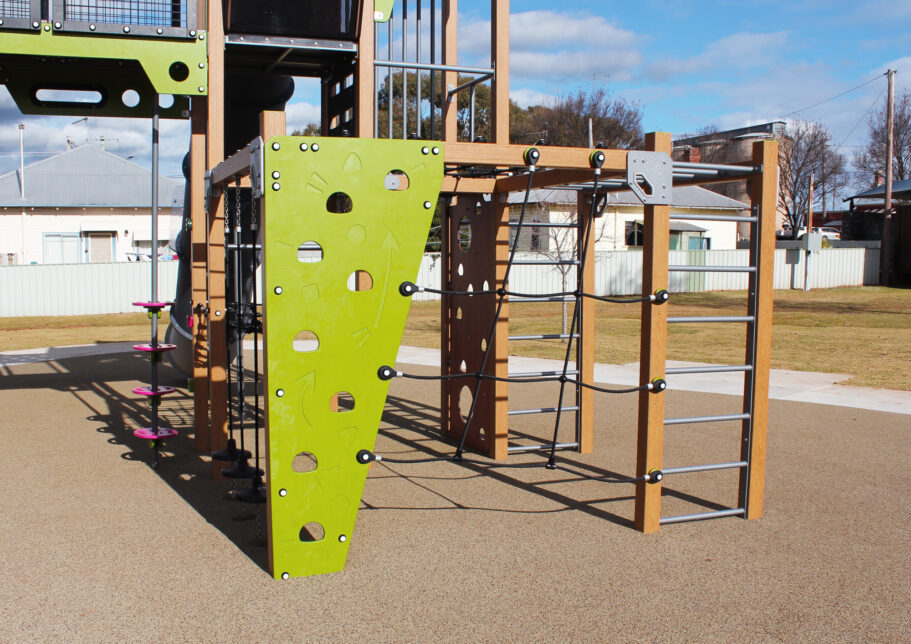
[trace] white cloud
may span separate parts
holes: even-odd
[[[287,132],[290,133],[296,130],[303,130],[310,123],[320,123],[321,119],[321,108],[319,104],[314,104],[307,101],[292,101],[286,105],[286,114]]]
[[[701,54],[687,58],[664,58],[648,65],[647,70],[648,76],[657,81],[663,81],[671,77],[719,69],[741,69],[767,67],[776,60],[782,49],[786,47],[788,40],[788,31],[769,33],[758,33],[742,32],[726,36],[707,45]]]
[[[527,88],[510,88],[510,98],[522,108],[526,108],[532,105],[544,105],[556,100],[558,98],[554,95]]]

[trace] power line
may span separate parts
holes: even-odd
[[[850,89],[835,95],[829,98],[809,106],[791,112],[780,117],[776,120],[781,120],[788,117],[813,108],[824,104],[846,95],[874,82],[886,75],[882,74]]]
[[[866,119],[867,116],[880,99],[885,91],[885,87],[876,97],[861,117],[855,124],[837,147],[837,148],[841,148],[848,139],[853,133],[860,124],[862,122]]]

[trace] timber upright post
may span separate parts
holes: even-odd
[[[753,163],[762,167],[762,173],[751,177],[747,183],[756,222],[751,225],[750,265],[757,268],[750,276],[749,314],[755,321],[748,323],[746,364],[753,364],[745,379],[743,412],[749,416],[742,423],[741,460],[748,465],[740,471],[739,500],[746,519],[756,519],[762,517],[768,413],[768,398],[773,316],[773,288],[777,191],[778,146],[777,141],[760,141],[753,145]]]
[[[194,97],[192,101],[190,167],[188,180],[190,184],[191,260],[191,274],[192,292],[191,313],[193,322],[192,331],[193,338],[192,355],[194,394],[194,422],[195,450],[199,453],[210,452],[211,442],[209,419],[208,326],[207,306],[208,302],[207,281],[208,229],[204,183],[206,168],[206,130],[208,97]]]
[[[653,532],[659,530],[661,506],[661,483],[646,483],[641,477],[662,467],[665,393],[654,394],[644,388],[639,393],[636,478],[641,479],[636,483],[635,502],[635,528],[643,532]],[[668,289],[669,279],[668,265],[670,205],[644,205],[643,269],[642,290],[644,296]],[[666,306],[657,306],[645,299],[642,306],[639,385],[644,387],[656,378],[664,378],[668,331]],[[661,132],[646,134],[646,150],[671,154],[672,146],[670,134]]]
[[[586,192],[579,191],[577,199],[578,225],[576,246],[577,250],[576,258],[579,262],[576,290],[580,293],[595,293],[595,236],[594,231],[595,221],[589,221],[593,216],[592,200],[598,197],[593,194],[589,197]],[[594,383],[595,303],[592,298],[580,297],[578,303],[579,311],[577,349],[576,361],[579,381],[585,383]],[[586,387],[576,387],[576,440],[579,444],[579,453],[592,453],[594,448],[594,391]],[[591,225],[591,232],[586,236],[585,232]],[[582,261],[583,257],[588,258],[583,265]]]
[[[225,199],[224,191],[220,190],[207,198],[208,218],[208,249],[207,258],[208,317],[209,347],[217,348],[209,352],[209,400],[211,408],[210,450],[215,451],[223,449],[227,446],[228,426],[227,352],[223,348],[227,346],[225,263],[224,245],[225,237],[224,205]],[[221,0],[209,0],[207,13],[209,48],[209,88],[207,116],[207,167],[213,168],[224,160],[224,117],[225,95],[224,42],[224,28]],[[213,460],[213,478],[221,478],[222,465]]]

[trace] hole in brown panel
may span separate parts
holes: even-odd
[[[472,393],[468,386],[463,386],[459,395],[459,409],[460,415],[463,421],[467,420],[468,413],[469,413],[473,398]]]
[[[466,289],[466,292],[472,292],[474,291],[473,284],[471,283],[469,283]]]
[[[352,395],[346,391],[341,391],[335,394],[330,402],[330,411],[334,411],[340,413],[349,412],[353,410],[355,406],[355,401]]]
[[[483,283],[481,291],[486,291],[490,290],[489,284],[487,280],[486,279]]]
[[[461,320],[463,316],[461,307],[457,307],[456,312],[456,319],[457,319]]]
[[[314,241],[307,241],[300,245],[297,250],[297,258],[299,262],[306,263],[314,263],[322,261],[323,257],[323,251],[321,245]]]
[[[307,452],[301,452],[295,456],[292,462],[292,468],[295,473],[305,473],[315,471],[318,466],[318,460],[314,454]]]
[[[462,373],[466,373],[467,369],[467,365],[465,360],[462,360],[458,370]]]
[[[478,433],[478,437],[481,442],[486,442],[486,430],[482,427],[481,426]]]
[[[481,351],[483,352],[487,350],[487,340],[483,338],[482,338],[480,342]]]
[[[317,522],[309,522],[303,526],[300,531],[299,536],[300,541],[305,542],[315,542],[323,540],[325,537],[325,530],[321,524]]]
[[[385,177],[384,182],[384,186],[387,190],[396,191],[403,191],[409,189],[410,182],[406,173],[401,170],[394,169],[390,171]]]
[[[373,281],[372,277],[368,272],[361,270],[356,270],[348,278],[347,282],[348,290],[353,291],[367,291],[372,289],[373,285]]]
[[[292,342],[294,350],[298,352],[312,352],[319,348],[319,341],[318,337],[314,332],[307,330],[303,330],[296,334]]]
[[[459,276],[463,276],[464,274],[464,268],[463,264],[460,263],[457,268],[457,273]]]
[[[342,192],[336,192],[329,196],[326,203],[327,212],[338,214],[342,214],[351,212],[353,208],[353,203],[350,197],[346,194]]]
[[[468,217],[462,217],[459,223],[458,237],[459,245],[462,251],[466,251],[470,248],[472,237],[471,223]]]

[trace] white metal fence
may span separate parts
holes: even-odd
[[[55,316],[134,312],[133,301],[144,300],[150,296],[150,263],[129,263],[0,266],[0,317],[25,316]],[[878,284],[879,248],[829,248],[813,254],[810,260],[809,281],[811,288],[821,288]],[[596,292],[600,295],[635,295],[641,293],[642,257],[641,251],[615,251],[596,254]],[[726,273],[671,273],[670,292],[691,292],[747,289],[747,275]],[[557,292],[563,289],[560,272],[553,267],[518,265],[513,267],[510,279],[510,290],[531,293]],[[672,265],[703,265],[734,266],[748,264],[748,250],[716,250],[712,251],[672,251],[668,259]],[[804,253],[779,249],[776,253],[774,287],[779,289],[804,288]],[[438,254],[426,254],[415,283],[423,286],[441,288],[441,266]],[[160,262],[159,297],[166,300],[174,297],[178,262]],[[426,300],[439,299],[435,294],[419,293],[413,299]],[[571,268],[566,290],[572,290],[575,278]],[[537,254],[518,254],[520,259],[541,259]],[[476,284],[473,289],[483,290],[484,284]],[[789,259],[798,259],[797,265],[788,264]]]

